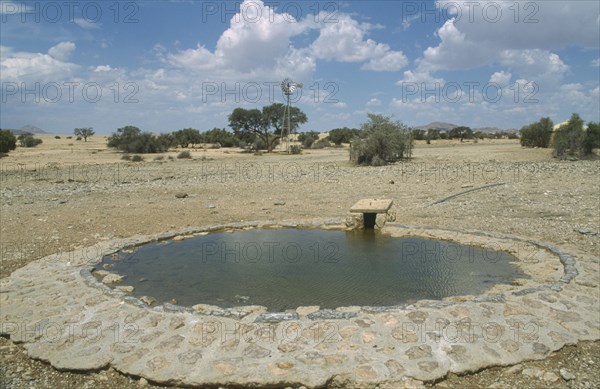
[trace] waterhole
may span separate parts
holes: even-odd
[[[170,240],[146,244],[103,258],[101,267],[125,277],[120,284],[134,286],[133,296],[152,296],[158,303],[175,301],[179,305],[210,304],[226,308],[243,305],[262,305],[273,311],[282,311],[300,306],[317,305],[323,308],[334,308],[342,306],[386,306],[410,303],[422,299],[441,299],[449,296],[481,294],[496,284],[509,283],[515,279],[528,277],[516,266],[517,259],[509,253],[445,241],[410,237],[393,237],[374,231],[356,231],[291,229],[260,229],[210,233],[180,241]]]

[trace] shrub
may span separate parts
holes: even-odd
[[[297,139],[306,148],[310,148],[314,142],[318,140],[319,138],[319,133],[314,131],[309,131],[311,132],[307,132],[299,134]]]
[[[132,162],[140,162],[144,161],[144,157],[140,155],[134,155],[131,159]]]
[[[585,135],[583,142],[583,151],[585,155],[593,154],[593,149],[600,148],[600,123],[588,122],[588,128]]]
[[[55,139],[61,139],[61,136],[55,135],[57,136],[54,136]]]
[[[573,155],[577,154],[581,155],[584,154],[583,145],[585,137],[585,133],[583,129],[583,121],[578,114],[574,113],[568,122],[560,126],[555,132],[552,141],[554,148],[554,156],[563,156],[564,154]]]
[[[369,120],[361,126],[361,131],[360,138],[352,142],[350,152],[350,160],[358,164],[365,165],[374,165],[376,166],[390,162],[394,162],[402,158],[406,158],[412,155],[413,140],[410,130],[405,125],[398,121],[391,121],[391,118],[381,115],[369,114]]]
[[[262,150],[266,150],[267,148],[265,141],[261,138],[257,138],[253,144],[253,150],[258,151]]]
[[[304,148],[310,148],[314,143],[316,139],[312,137],[308,136],[304,137],[303,136],[303,140],[301,140],[302,144]],[[300,141],[300,136],[299,139]]]
[[[16,149],[16,143],[17,139],[16,138],[12,132],[8,130],[0,130],[0,153],[7,153],[12,150]]]
[[[521,138],[520,144],[525,147],[540,147],[545,148],[549,147],[553,129],[553,121],[547,117],[545,118],[541,118],[538,122],[525,126],[520,130]]]
[[[153,159],[156,161],[160,161],[164,160],[164,156],[160,155],[162,156],[157,156]]]
[[[31,134],[26,134],[28,135],[21,135],[18,137],[19,143],[21,147],[25,147],[29,148],[34,147],[44,142],[42,140],[38,138],[34,138]]]
[[[172,140],[170,136],[164,135],[156,136],[149,133],[142,133],[139,128],[132,126],[127,126],[117,130],[117,133],[113,133],[108,139],[108,147],[113,147],[125,152],[132,153],[161,153],[167,151],[171,144]]]
[[[290,146],[290,153],[293,154],[301,154],[302,150],[302,148],[298,145],[294,145]]]
[[[84,138],[78,136],[76,139],[76,141],[80,141]]]
[[[185,150],[185,151],[180,152],[177,156],[178,159],[191,159],[192,157],[189,151]]]
[[[322,149],[326,147],[330,147],[331,145],[331,143],[326,139],[320,139],[312,144],[312,148],[315,149]]]
[[[131,160],[131,156],[129,154],[126,154],[122,155],[121,159],[124,160],[130,161]]]

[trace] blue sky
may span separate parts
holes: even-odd
[[[292,101],[307,113],[309,120],[300,130],[326,131],[341,126],[358,127],[370,112],[390,115],[412,127],[440,120],[473,127],[519,128],[548,115],[558,124],[577,111],[586,121],[600,121],[600,2],[596,1],[334,1],[116,1],[0,1],[0,6],[0,81],[2,85],[0,128],[18,128],[29,123],[51,132],[70,133],[75,127],[93,127],[97,133],[108,134],[127,124],[156,133],[191,127],[201,130],[227,126],[227,117],[235,107],[254,108],[285,100],[277,84],[287,76],[305,85]]]

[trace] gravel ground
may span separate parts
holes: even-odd
[[[102,137],[70,147],[66,142],[49,137],[36,149],[19,149],[2,159],[0,228],[2,247],[1,279],[29,262],[59,251],[69,251],[109,239],[209,224],[254,220],[304,219],[314,217],[343,216],[359,198],[378,197],[392,198],[399,223],[479,230],[523,236],[577,249],[599,256],[600,231],[600,161],[561,161],[552,159],[548,150],[520,148],[516,142],[502,141],[458,144],[454,143],[418,144],[412,161],[385,167],[353,167],[347,161],[347,149],[330,149],[306,152],[299,156],[277,155],[254,156],[226,150],[192,151],[193,160],[169,160],[176,152],[164,154],[164,161],[155,161],[150,155],[141,164],[122,161],[119,154],[105,149]],[[600,342],[582,342],[575,346],[569,346],[541,361],[526,362],[510,367],[495,367],[472,374],[448,377],[440,382],[426,384],[436,387],[468,388],[541,387],[600,388]],[[19,345],[0,337],[0,388],[137,388],[141,385],[153,387],[151,383],[110,370],[84,373],[60,372],[41,362],[30,359]],[[447,196],[491,183],[503,183],[498,186],[465,194],[436,205],[430,204]]]

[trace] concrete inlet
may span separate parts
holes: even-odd
[[[369,229],[382,228],[385,223],[390,217],[389,211],[393,203],[393,200],[387,199],[361,199],[350,208],[350,212],[354,214],[359,214],[357,218],[353,218],[355,227]]]

